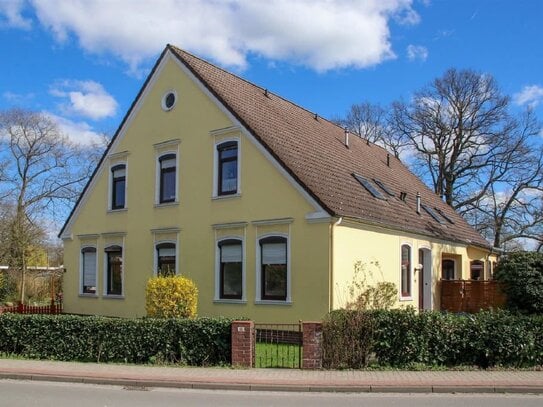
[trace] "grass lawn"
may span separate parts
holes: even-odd
[[[299,368],[300,366],[300,356],[301,348],[299,345],[270,343],[264,343],[256,342],[255,359],[255,367],[260,368],[276,367]]]

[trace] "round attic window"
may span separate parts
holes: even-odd
[[[163,96],[162,101],[162,106],[163,110],[167,111],[172,110],[175,105],[177,100],[177,96],[175,91],[169,91]]]

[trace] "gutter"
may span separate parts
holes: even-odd
[[[330,223],[330,236],[329,265],[329,313],[333,308],[333,303],[334,299],[333,292],[334,291],[333,286],[334,278],[333,280],[334,258],[334,228],[340,225],[343,221],[343,217],[339,217],[337,221]]]

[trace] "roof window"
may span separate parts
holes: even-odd
[[[377,186],[379,186],[384,192],[390,196],[394,197],[395,195],[393,191],[389,188],[382,182],[379,180],[374,178],[373,180]]]
[[[352,173],[353,177],[369,192],[376,198],[379,199],[386,200],[386,199],[383,195],[370,181],[363,177],[355,173]]]
[[[440,209],[438,208],[434,208],[445,220],[451,224],[452,224],[456,223],[447,215]]]
[[[433,209],[423,204],[421,204],[421,206],[432,218],[438,222],[438,223],[443,224],[445,223],[434,211]]]

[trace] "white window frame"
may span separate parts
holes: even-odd
[[[215,283],[214,302],[225,303],[247,303],[246,292],[246,247],[245,240],[244,236],[236,235],[229,235],[227,236],[223,236],[215,241]],[[241,242],[242,248],[242,299],[225,299],[220,297],[220,253],[219,244],[226,240],[237,240]]]
[[[399,301],[409,301],[413,300],[414,282],[414,262],[413,245],[407,242],[403,242],[400,244],[399,253],[399,284],[398,288],[399,294]],[[406,296],[403,295],[402,290],[402,247],[407,245],[410,249],[409,279],[410,279],[410,295]]]
[[[80,246],[79,278],[79,295],[86,297],[98,297],[99,290],[98,289],[98,250],[96,245],[90,244]],[[95,249],[95,253],[96,257],[95,262],[95,271],[96,289],[96,293],[83,293],[83,289],[84,269],[83,271],[84,263],[84,254],[82,250],[90,248]]]
[[[158,276],[158,251],[157,246],[167,243],[175,245],[175,275],[179,275],[179,245],[178,240],[173,240],[169,239],[167,240],[161,240],[155,241],[154,246],[154,252],[153,257],[154,261],[153,274],[155,277]]]
[[[240,137],[229,137],[225,138],[221,138],[220,140],[216,140],[213,147],[214,149],[213,161],[214,159],[213,168],[213,199],[222,199],[234,197],[239,197],[241,194],[241,144]],[[237,142],[237,190],[235,194],[219,195],[218,192],[219,187],[218,183],[219,165],[219,159],[218,146],[230,142]]]
[[[117,161],[109,165],[108,199],[107,207],[110,212],[126,211],[128,208],[128,165],[127,161]],[[112,207],[113,193],[113,174],[112,169],[120,165],[124,165],[125,169],[125,198],[124,207],[115,209]]]
[[[114,298],[123,299],[125,292],[125,251],[124,238],[122,243],[111,243],[104,246],[103,250],[104,254],[108,248],[116,246],[121,247],[122,259],[121,281],[122,287],[121,294],[107,294],[108,284],[108,255],[106,254],[103,255],[103,298]]]
[[[162,151],[156,154],[155,165],[155,206],[164,206],[175,205],[179,204],[179,153],[178,149],[170,150]],[[175,198],[173,202],[167,202],[161,203],[160,200],[161,174],[161,168],[160,159],[165,156],[171,154],[175,155],[176,168],[175,175]]]
[[[256,239],[256,279],[255,304],[286,305],[292,304],[291,289],[291,247],[289,234],[283,233],[266,233],[268,234],[259,235]],[[284,301],[280,300],[268,300],[262,299],[261,285],[262,279],[261,248],[260,241],[270,237],[278,237],[285,238],[287,242],[287,289],[286,298]]]

